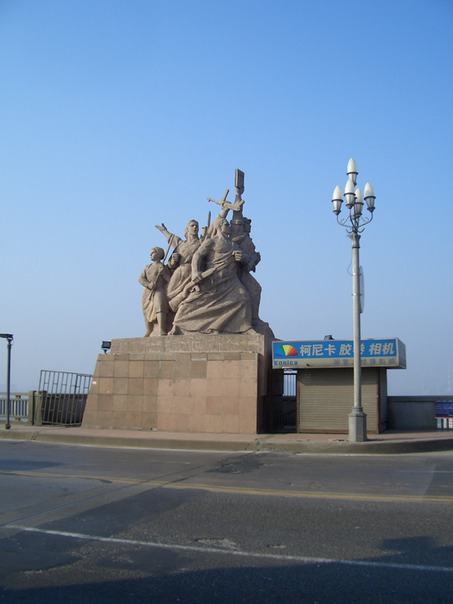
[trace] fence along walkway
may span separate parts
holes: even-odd
[[[92,375],[69,372],[42,370],[40,375],[39,390],[39,402],[35,407],[33,417],[34,423],[58,425],[80,425],[82,420],[88,394],[91,384]]]
[[[16,392],[11,394],[10,395],[10,411],[9,415],[11,420],[28,421],[29,399],[29,392]],[[6,420],[7,414],[7,393],[0,393],[0,420]]]

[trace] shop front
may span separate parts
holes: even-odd
[[[353,341],[346,340],[335,340],[328,337],[323,340],[297,341],[275,341],[272,345],[272,370],[297,370],[296,407],[296,431],[302,433],[348,433],[348,418],[353,406],[353,391],[354,377],[353,373],[354,353]],[[405,345],[397,338],[367,339],[361,341],[361,363],[362,405],[367,417],[367,428],[370,433],[378,434],[387,428],[387,369],[406,369],[406,354]]]

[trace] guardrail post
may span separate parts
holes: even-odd
[[[45,391],[31,391],[29,398],[29,420],[32,425],[42,426],[42,420],[43,408],[45,403],[47,392]]]

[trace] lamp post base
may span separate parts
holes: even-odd
[[[366,414],[362,411],[358,411],[354,410],[349,416],[349,442],[363,442],[367,441]]]

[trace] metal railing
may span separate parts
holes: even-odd
[[[283,397],[287,398],[291,398],[296,397],[297,389],[297,371],[290,369],[285,369],[283,377]]]
[[[30,393],[25,392],[10,393],[10,404],[9,415],[11,420],[22,421],[28,421],[29,403],[29,399]],[[0,395],[0,420],[3,421],[7,418],[7,393],[2,392]]]
[[[6,421],[8,417],[12,421],[29,422],[35,425],[49,424],[54,425],[81,425],[92,377],[92,375],[69,372],[51,371],[41,370],[39,387],[38,391],[10,393],[8,414],[8,395],[4,392],[0,393],[0,422]]]
[[[33,423],[38,423],[56,425],[81,425],[89,390],[91,385],[92,375],[69,372],[43,370],[41,371],[38,395],[39,401],[34,410],[33,417]]]
[[[296,431],[296,418],[297,412],[296,408],[297,386],[297,370],[285,369],[283,375],[283,386],[281,395],[273,397],[271,410],[270,427],[271,431],[279,432]]]

